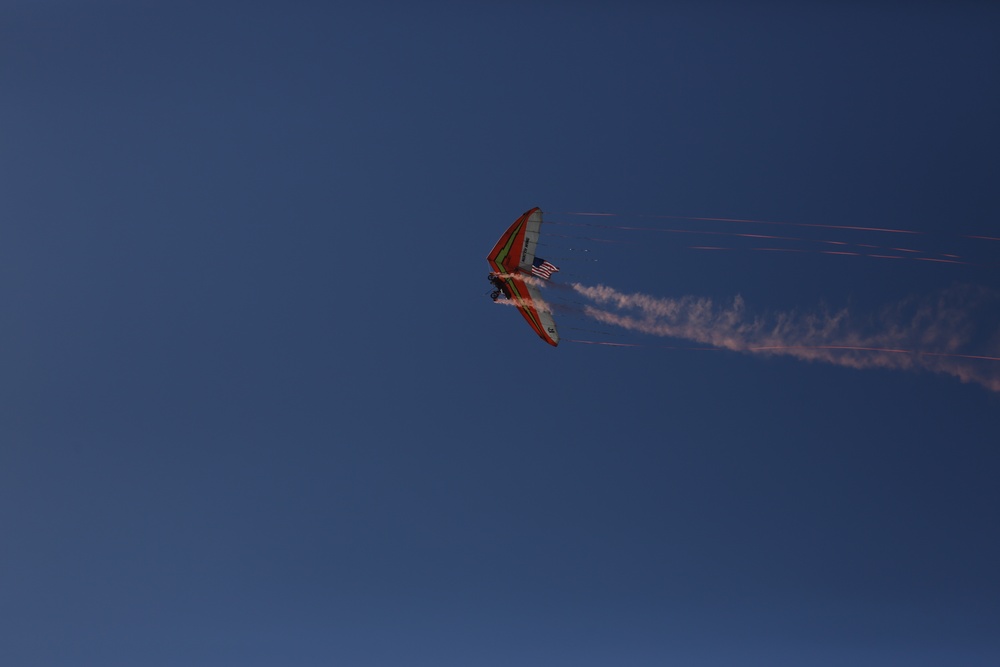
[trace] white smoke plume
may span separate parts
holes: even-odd
[[[519,301],[515,299],[509,299],[502,297],[495,300],[495,303],[503,305],[514,306],[528,305],[533,306],[539,311],[552,312],[553,308],[549,303],[542,299],[539,295],[534,298],[530,298]],[[500,279],[515,278],[529,285],[540,288],[549,286],[553,284],[546,280],[528,274],[520,273],[512,274],[496,274]]]
[[[863,319],[845,309],[813,313],[783,312],[752,315],[739,295],[726,304],[716,304],[712,299],[699,297],[659,298],[637,293],[624,293],[603,285],[593,286],[572,283],[575,291],[603,308],[587,305],[584,314],[601,322],[657,336],[677,338],[739,352],[763,354],[782,354],[805,360],[825,362],[853,368],[921,369],[946,374],[1000,393],[1000,329],[997,322],[999,296],[979,287],[957,286],[937,292],[925,298],[906,300]]]
[[[499,279],[515,278],[528,284],[538,287],[545,287],[550,285],[549,281],[526,273],[514,273],[512,274],[502,273],[496,275]]]
[[[552,312],[553,310],[552,306],[547,302],[539,298],[519,300],[500,297],[493,303],[500,305],[516,307],[519,307],[523,305],[535,307],[538,311],[548,312]]]

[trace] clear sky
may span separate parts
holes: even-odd
[[[981,361],[972,382],[929,370],[867,369],[758,353],[667,350],[704,344],[590,323],[576,304],[559,321],[565,338],[629,342],[637,348],[542,343],[513,310],[494,306],[488,296],[486,252],[518,214],[539,205],[552,222],[596,222],[572,211],[622,213],[615,223],[726,232],[716,236],[547,225],[546,230],[616,242],[545,239],[563,270],[555,279],[665,299],[704,298],[721,308],[743,299],[745,324],[849,309],[854,327],[901,327],[890,343],[947,352],[937,331],[970,336],[960,351],[1000,357],[995,298],[1000,286],[1000,242],[967,236],[1000,237],[1000,9],[992,3],[457,2],[201,2],[0,1],[0,659],[5,665],[169,667],[728,665],[1000,665],[1000,392],[989,389],[1000,362]],[[963,264],[823,254],[824,241],[919,250],[923,257],[961,256]],[[794,227],[637,217],[642,214],[783,221],[832,227]],[[760,240],[728,234],[767,231],[798,252],[760,252]],[[932,304],[937,320],[904,320],[899,303]],[[888,227],[921,233],[905,238],[833,226]]]

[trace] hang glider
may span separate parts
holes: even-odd
[[[532,283],[534,279],[548,279],[558,268],[535,255],[542,218],[542,211],[536,207],[526,212],[513,223],[500,238],[488,256],[488,261],[493,271],[488,277],[495,289],[491,296],[495,301],[502,295],[514,303],[524,318],[540,337],[552,346],[558,346],[559,337],[553,316],[541,297],[539,289]]]

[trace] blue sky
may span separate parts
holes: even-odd
[[[616,330],[606,338],[643,347],[545,346],[516,314],[489,301],[485,255],[509,222],[536,204],[564,223],[570,211],[615,211],[627,223],[734,232],[745,226],[644,218],[637,213],[907,229],[925,252],[963,254],[963,266],[812,253],[819,239],[885,245],[885,234],[795,227],[797,253],[758,253],[746,239],[723,236],[727,251],[697,251],[687,236],[602,229],[612,244],[549,237],[564,271],[556,278],[675,299],[690,295],[728,304],[738,294],[754,316],[848,308],[861,319],[891,304],[969,285],[996,294],[1000,244],[966,236],[999,236],[999,10],[986,3],[422,3],[48,2],[0,4],[2,349],[0,444],[0,653],[18,665],[870,665],[995,665],[1000,660],[999,393],[940,373],[852,368],[785,357],[663,349],[695,343]],[[975,352],[996,354],[996,311],[961,310],[977,333]],[[565,328],[566,338],[601,338]],[[564,324],[594,328],[574,314]]]

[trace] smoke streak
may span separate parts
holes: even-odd
[[[933,253],[918,249],[849,242],[818,238],[806,238],[766,234],[697,229],[683,229],[659,227],[649,227],[549,221],[548,224],[556,226],[587,227],[614,230],[654,232],[672,234],[698,235],[747,239],[760,239],[802,244],[823,244],[855,247],[876,250],[915,254],[939,254],[947,259],[920,257],[908,257],[909,259],[954,264],[968,264],[957,260],[959,256],[947,253]],[[804,249],[793,249],[797,252],[814,252],[822,254],[860,256],[883,258],[897,258],[890,255],[855,252],[839,252]],[[615,240],[582,236],[572,236],[546,232],[546,236],[578,239],[604,243],[638,243],[631,241]],[[821,225],[801,225],[794,223],[798,226],[827,227],[837,229],[868,229],[876,231],[906,232],[906,230],[887,230],[883,229]],[[696,220],[729,220],[718,218],[699,218]],[[696,249],[708,249],[696,245]],[[744,248],[752,251],[758,248]]]
[[[553,308],[551,304],[540,297],[523,299],[509,299],[503,296],[494,300],[494,303],[501,305],[519,307],[523,305],[532,306],[541,311],[552,312]],[[549,286],[553,284],[548,281],[528,274],[517,273],[515,274],[496,274],[500,279],[514,278],[525,283],[539,288]]]
[[[501,297],[494,301],[495,304],[507,306],[518,307],[523,305],[535,307],[537,310],[542,311],[552,312],[552,305],[541,299],[528,299],[518,300]]]
[[[584,307],[585,315],[602,323],[657,336],[682,339],[720,349],[756,354],[785,355],[808,361],[819,361],[857,369],[874,368],[929,371],[946,374],[1000,393],[1000,363],[1000,338],[1000,328],[996,320],[1000,307],[998,295],[981,288],[959,286],[942,290],[922,299],[907,299],[870,317],[860,318],[845,309],[815,313],[784,312],[752,315],[739,295],[727,304],[717,305],[712,299],[696,297],[658,298],[638,293],[624,293],[604,285],[590,286],[573,283],[572,288],[595,304]]]
[[[852,256],[879,259],[899,259],[915,261],[933,262],[958,265],[969,265],[969,263],[958,259],[921,257],[894,255],[848,251],[814,250],[799,248],[761,247],[754,246],[746,247],[706,246],[685,246],[689,249],[696,250],[720,250],[778,252],[824,254],[829,255]],[[948,257],[958,257],[956,254]],[[921,252],[919,251],[906,251],[910,252]]]
[[[645,214],[628,214],[628,217],[634,217],[652,219],[666,219],[700,221],[727,222],[811,228],[816,228],[880,232],[902,234],[922,234],[922,232],[904,229],[872,227],[863,226],[805,223],[751,219],[744,219],[717,217],[702,217],[667,215]],[[570,215],[598,217],[622,217],[618,214],[611,213],[577,212],[570,211],[563,214]]]
[[[521,281],[527,284],[537,287],[544,287],[550,284],[547,280],[525,273],[515,273],[511,274],[505,273],[500,274],[496,274],[498,278],[504,280],[508,278],[513,278]]]

